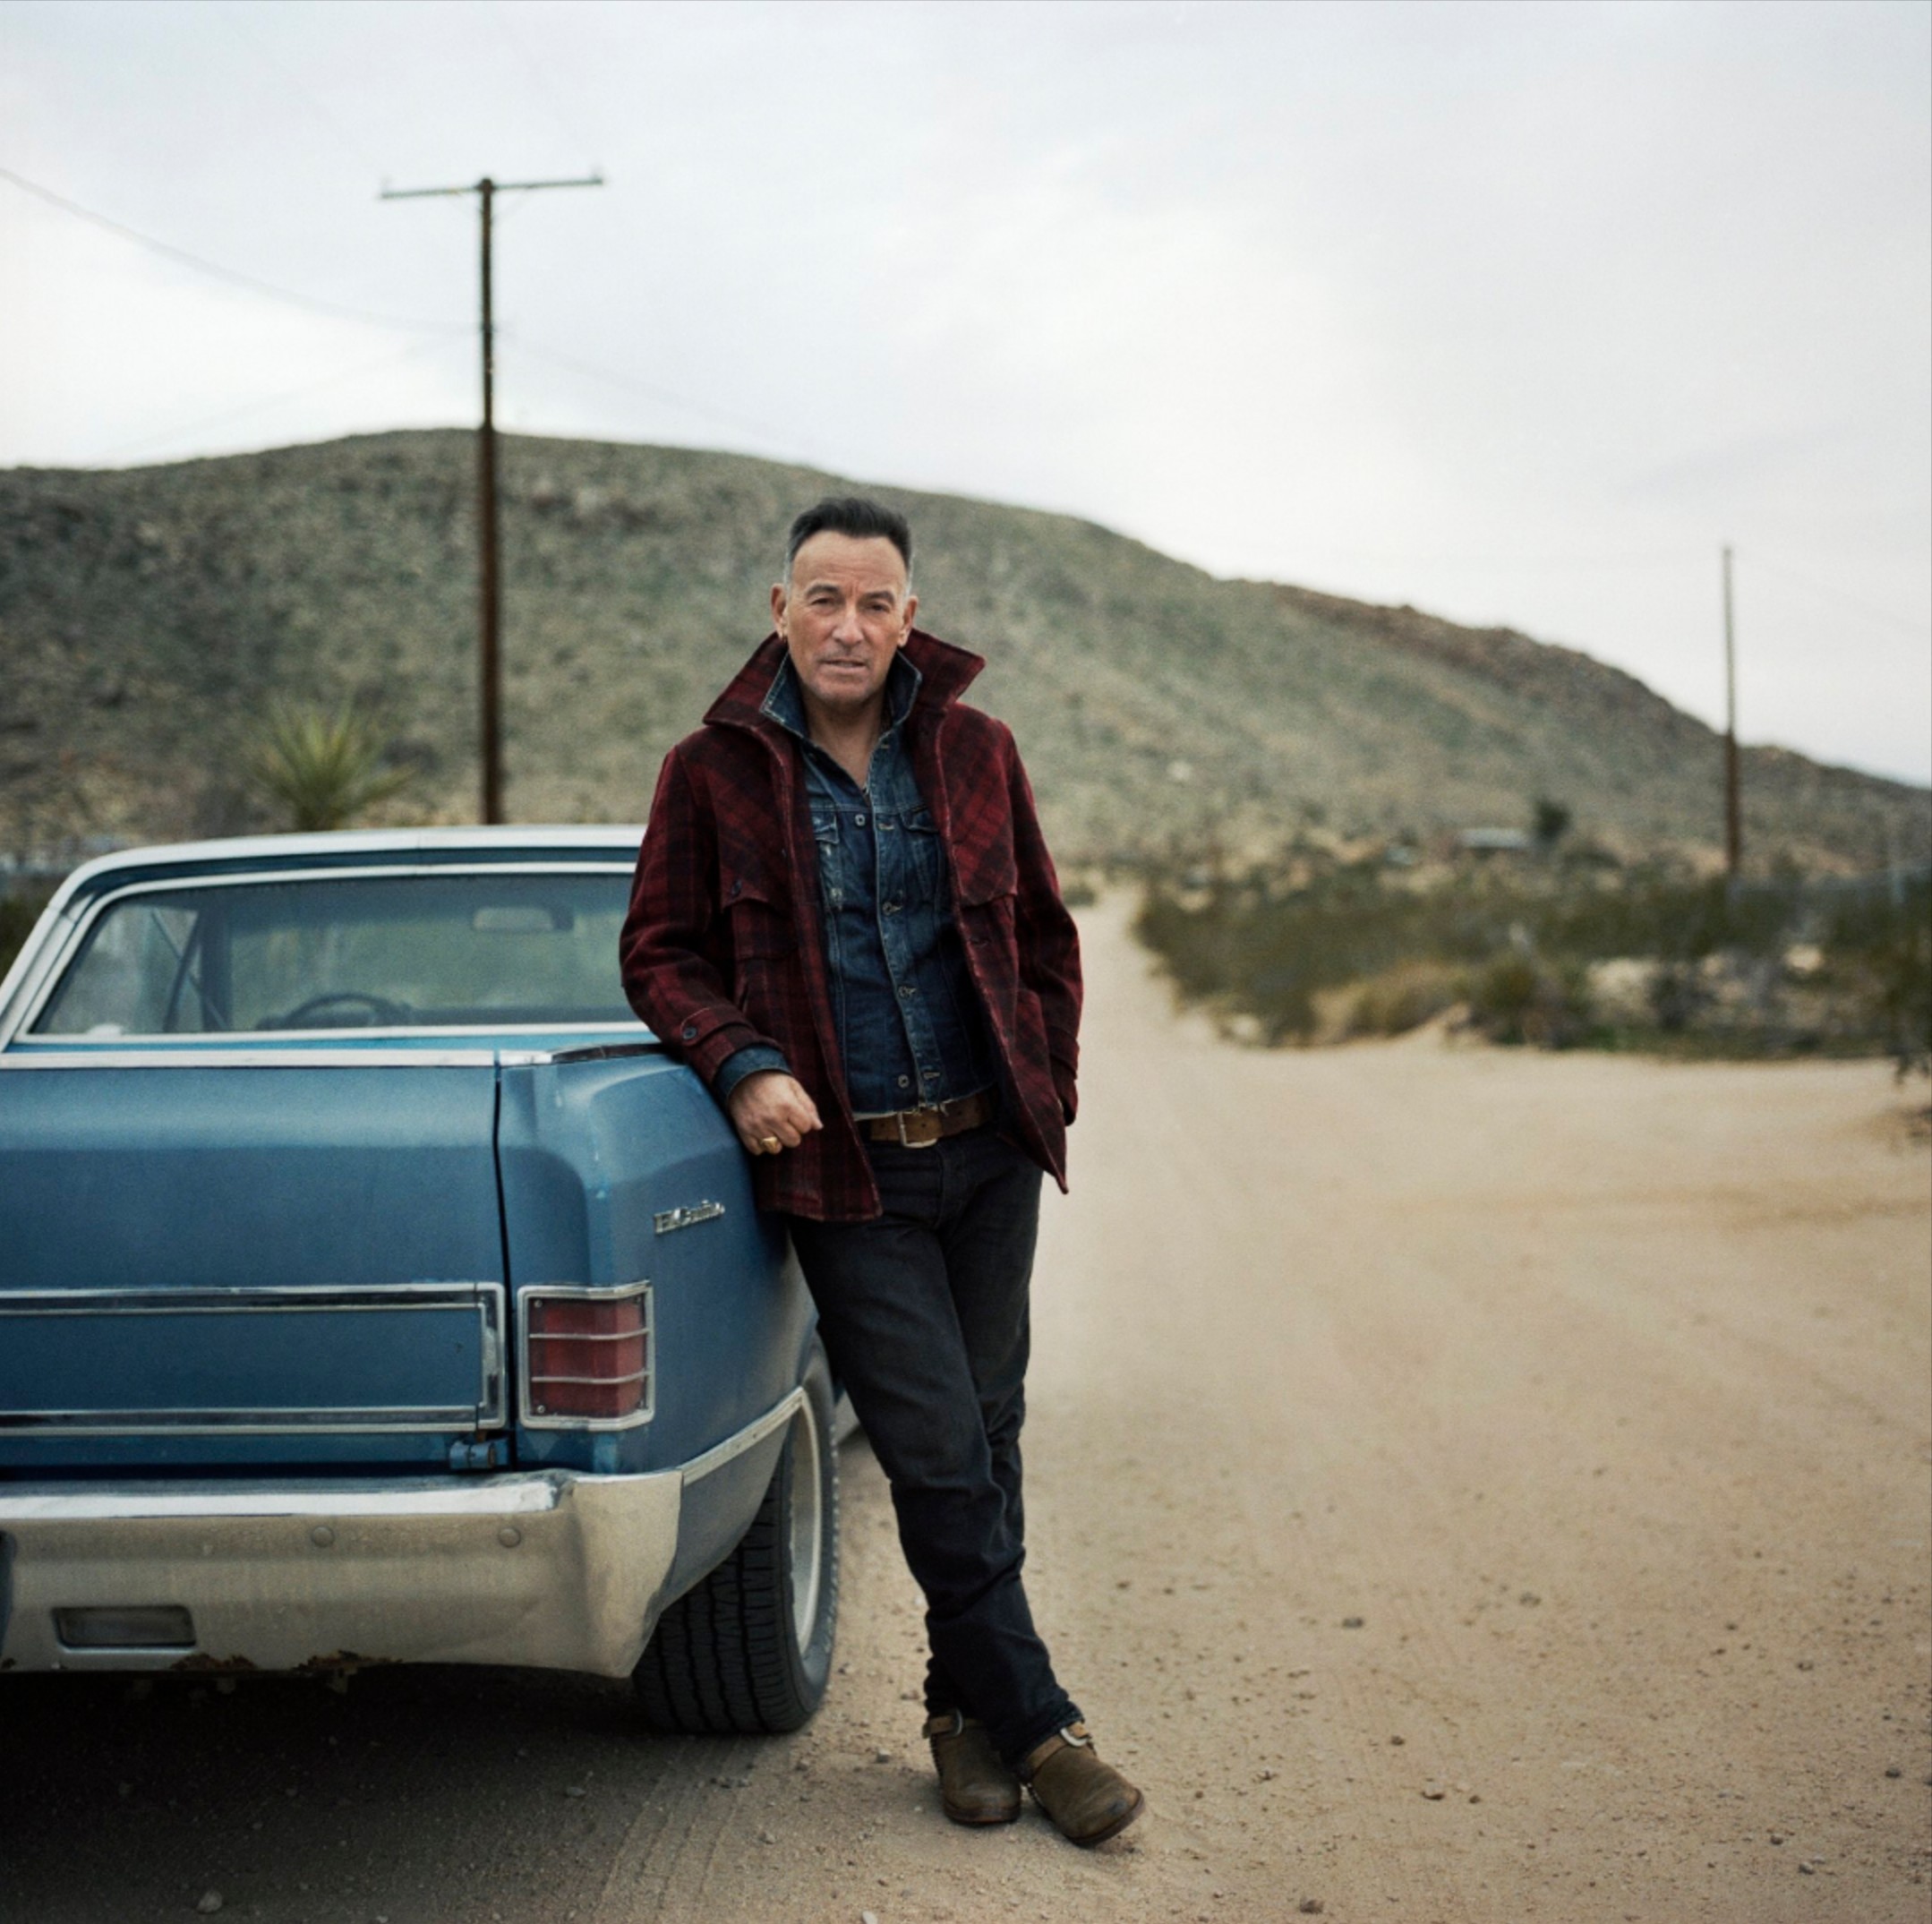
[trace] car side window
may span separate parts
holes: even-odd
[[[196,909],[165,898],[150,898],[121,903],[104,915],[92,932],[80,962],[72,968],[35,1027],[37,1033],[104,1037],[201,1030],[209,1026],[201,973],[200,915]]]

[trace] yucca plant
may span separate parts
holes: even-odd
[[[363,811],[399,792],[411,779],[408,770],[382,767],[383,746],[366,719],[346,702],[332,711],[295,704],[276,704],[244,750],[244,767],[251,780],[287,811],[290,827],[299,832],[345,827]]]

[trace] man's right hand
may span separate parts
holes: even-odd
[[[799,1147],[806,1135],[823,1127],[816,1105],[800,1082],[782,1070],[759,1070],[747,1076],[733,1089],[727,1101],[731,1121],[748,1154],[774,1154]]]

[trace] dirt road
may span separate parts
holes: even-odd
[[[1101,1740],[1148,1787],[1152,1815],[1115,1845],[1077,1855],[1035,1817],[987,1834],[940,1820],[917,1737],[918,1602],[896,1560],[885,1489],[863,1448],[847,1456],[848,1578],[835,1689],[812,1728],[789,1740],[662,1742],[637,1736],[617,1686],[453,1671],[357,1678],[345,1697],[292,1680],[206,1687],[13,1679],[0,1694],[9,1771],[0,1824],[0,1917],[59,1923],[189,1916],[210,1889],[239,1917],[417,1924],[802,1924],[1031,1919],[1597,1923],[1922,1924],[1932,1911],[1929,1158],[1876,1065],[1691,1067],[1447,1048],[1432,1039],[1306,1056],[1234,1051],[1173,1017],[1110,904],[1088,917],[1091,1002],[1073,1197],[1051,1205],[1039,1275],[1029,1457],[1035,1606]]]

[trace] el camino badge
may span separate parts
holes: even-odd
[[[705,1201],[688,1206],[684,1206],[655,1213],[653,1219],[655,1233],[661,1236],[722,1217],[725,1213],[725,1204],[714,1201]]]

